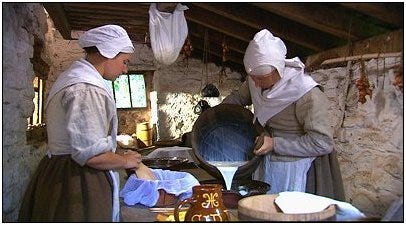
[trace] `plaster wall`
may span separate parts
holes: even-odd
[[[46,16],[41,5],[37,4],[28,4],[2,3],[3,35],[2,43],[3,49],[2,66],[2,185],[2,215],[3,222],[11,222],[16,221],[21,200],[28,182],[40,159],[43,157],[46,147],[44,143],[40,143],[35,146],[27,143],[27,129],[28,125],[27,118],[31,116],[34,110],[34,105],[33,101],[34,95],[33,82],[35,74],[32,64],[30,60],[34,54],[34,36],[44,43],[44,35],[47,30],[46,20]]]

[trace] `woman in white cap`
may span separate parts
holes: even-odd
[[[304,65],[299,58],[286,59],[286,46],[280,38],[274,36],[268,30],[264,29],[257,33],[246,49],[244,60],[244,65],[248,75],[247,79],[239,89],[233,92],[224,99],[223,103],[246,105],[253,105],[254,111],[254,118],[265,128],[266,136],[262,135],[264,142],[260,148],[254,150],[254,154],[264,156],[252,178],[263,181],[271,185],[269,193],[274,194],[286,191],[292,191],[309,192],[337,199],[344,200],[344,196],[341,177],[336,156],[333,150],[333,132],[327,110],[329,103],[319,84],[304,72]],[[315,169],[313,165],[318,165]]]
[[[86,56],[74,62],[69,69],[61,74],[54,83],[49,93],[46,104],[46,110],[48,145],[48,153],[41,161],[26,191],[19,214],[19,221],[27,222],[119,222],[118,173],[112,171],[117,169],[138,168],[141,161],[141,155],[137,153],[131,153],[122,155],[116,154],[117,118],[115,102],[111,88],[104,80],[114,80],[120,75],[127,72],[127,68],[131,55],[134,51],[133,45],[127,33],[122,27],[115,25],[106,25],[86,31],[79,39],[79,45],[86,51]]]

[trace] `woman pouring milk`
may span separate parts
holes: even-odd
[[[19,216],[19,222],[119,222],[118,174],[112,170],[140,167],[141,155],[135,152],[122,155],[116,154],[117,119],[116,108],[111,87],[107,86],[104,80],[114,80],[120,75],[127,72],[127,66],[134,49],[133,45],[127,33],[122,27],[115,25],[107,25],[86,31],[79,39],[79,45],[86,51],[86,56],[74,62],[69,69],[62,73],[57,79],[50,90],[46,105],[48,145],[48,153],[41,161],[28,187],[22,203]]]
[[[257,33],[247,47],[244,58],[244,65],[248,75],[246,80],[239,89],[227,96],[222,103],[249,105],[253,104],[254,112],[254,117],[266,130],[262,146],[253,151],[257,155],[264,155],[263,159],[254,174],[253,178],[270,184],[271,188],[268,193],[275,194],[285,191],[294,191],[307,192],[340,200],[344,200],[341,176],[336,156],[333,150],[333,132],[328,115],[329,102],[320,85],[304,72],[304,65],[298,57],[291,59],[285,59],[287,50],[283,41],[265,29]]]

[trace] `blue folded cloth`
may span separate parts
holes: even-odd
[[[192,175],[190,173],[184,172],[165,170],[159,169],[151,169],[157,178],[157,180],[152,180],[138,179],[135,174],[131,175],[126,182],[123,188],[120,192],[120,197],[122,197],[124,201],[127,205],[131,205],[140,204],[150,207],[154,206],[157,202],[159,198],[159,194],[158,190],[161,189],[165,190],[168,194],[173,194],[182,200],[188,198],[192,196],[192,187],[200,184],[199,183],[198,180]]]

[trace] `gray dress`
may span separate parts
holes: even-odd
[[[313,161],[316,157],[329,154],[333,150],[332,127],[330,124],[327,110],[329,102],[323,92],[317,86],[308,92],[295,102],[291,104],[271,118],[268,119],[264,127],[272,136],[274,143],[274,150],[269,154],[264,157],[253,176],[254,179],[266,182],[271,185],[271,190],[267,193],[277,193],[285,191],[299,191],[306,192],[306,187],[307,173]],[[223,103],[246,105],[252,104],[248,82],[244,82],[240,89],[231,93],[228,97],[224,99]]]

